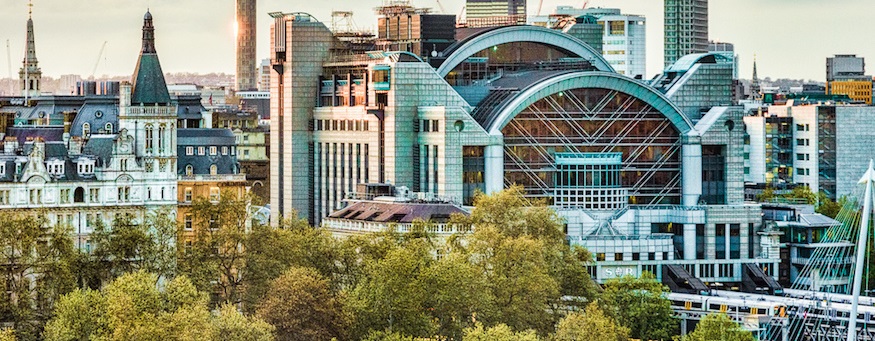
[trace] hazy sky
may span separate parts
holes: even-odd
[[[44,75],[79,74],[87,77],[98,64],[96,74],[123,75],[132,73],[140,47],[142,17],[147,7],[151,9],[156,27],[157,49],[165,72],[235,72],[234,19],[235,5],[233,0],[33,0],[37,55]],[[740,58],[740,77],[750,79],[753,57],[756,53],[760,77],[824,79],[825,58],[834,54],[853,53],[870,59],[870,65],[875,65],[875,5],[872,0],[711,0],[710,5],[710,38],[734,43]],[[270,18],[266,13],[276,11],[310,13],[330,27],[332,10],[351,10],[359,29],[373,29],[376,25],[372,8],[381,4],[383,0],[258,0],[258,58],[267,58]],[[590,0],[589,7],[618,7],[626,13],[644,15],[647,19],[647,73],[649,78],[662,70],[663,17],[662,0]],[[12,72],[15,78],[23,57],[27,8],[27,0],[0,0],[0,45],[10,40]],[[543,0],[543,15],[552,12],[556,5],[582,6],[583,1]],[[448,13],[459,14],[465,0],[440,0]],[[411,0],[415,6],[439,8],[436,0]],[[7,77],[7,53],[3,50],[0,67],[0,77]],[[538,0],[529,0],[529,15],[537,12]],[[98,52],[105,40],[106,48],[98,63]]]

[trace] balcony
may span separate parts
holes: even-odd
[[[178,181],[241,181],[246,182],[246,174],[227,174],[205,175],[178,175]]]

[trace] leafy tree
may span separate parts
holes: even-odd
[[[515,332],[507,325],[501,324],[485,329],[483,325],[478,323],[475,327],[466,328],[462,341],[538,341],[540,339],[534,330],[529,330],[521,332]]]
[[[818,193],[818,204],[816,207],[816,212],[822,214],[831,218],[836,218],[841,210],[847,203],[847,197],[841,197],[837,202],[830,199],[823,191]]]
[[[378,331],[376,332],[372,332],[365,338],[361,340],[366,341],[431,341],[432,339],[427,338],[423,338],[408,336],[398,333],[390,333],[382,331]]]
[[[737,341],[751,341],[755,340],[751,332],[743,329],[739,324],[734,322],[725,313],[710,314],[703,318],[697,325],[695,330],[681,339],[684,341],[707,341],[714,340]]]
[[[579,313],[572,313],[565,317],[558,325],[556,334],[554,338],[555,341],[575,341],[579,340],[600,341],[627,341],[631,330],[622,326],[618,325],[614,319],[604,313],[599,307],[597,303],[591,302],[586,308],[583,314]]]
[[[343,334],[343,317],[339,306],[330,290],[328,281],[312,268],[292,267],[272,282],[264,300],[258,305],[257,315],[277,328],[278,340],[330,340]]]
[[[632,338],[648,340],[669,340],[671,336],[676,334],[677,326],[677,321],[673,319],[670,301],[663,295],[668,290],[651,274],[646,272],[639,278],[628,276],[608,280],[604,286],[604,291],[601,297],[602,309],[622,325],[630,330]]]
[[[763,189],[762,193],[761,193],[756,196],[756,200],[759,202],[771,202],[776,196],[774,188],[769,184]]]
[[[461,339],[463,329],[472,326],[475,315],[490,315],[495,311],[493,296],[489,294],[489,283],[484,273],[475,265],[470,262],[467,255],[457,252],[453,252],[435,261],[426,271],[426,286],[428,293],[426,305],[438,323],[438,334],[457,340]]]
[[[16,338],[13,329],[0,329],[0,341],[16,341]]]
[[[213,340],[224,339],[224,333],[232,333],[243,340],[272,340],[272,328],[261,321],[238,316],[224,308],[214,317],[207,308],[207,295],[201,292],[183,275],[167,282],[159,289],[159,276],[141,271],[132,273],[122,275],[99,292],[87,289],[75,291],[61,298],[55,317],[48,323],[44,336],[46,340]]]
[[[0,252],[0,286],[10,292],[9,299],[0,300],[0,323],[9,324],[15,331],[16,337],[21,340],[35,339],[44,323],[51,315],[54,304],[59,296],[74,289],[75,285],[72,269],[76,254],[72,247],[71,232],[66,224],[49,227],[46,220],[42,214],[26,215],[9,211],[2,211],[0,217]]]
[[[239,312],[233,305],[226,304],[219,309],[218,314],[213,321],[213,326],[219,338],[227,340],[254,341],[269,341],[274,339],[273,336],[275,329],[272,325],[262,320],[256,318],[248,317]]]
[[[802,200],[807,204],[813,204],[817,202],[817,195],[811,191],[810,187],[806,186],[797,186],[792,189],[792,191],[784,195],[785,198],[798,199]]]
[[[432,257],[425,248],[397,247],[388,252],[385,258],[367,264],[363,278],[350,293],[347,307],[355,318],[352,330],[354,336],[366,335],[371,330],[384,330],[390,333],[397,332],[406,335],[426,337],[433,335],[436,327],[427,310],[427,295],[426,280],[423,270],[428,267]]]
[[[179,272],[189,277],[199,290],[218,293],[218,300],[238,304],[241,300],[241,288],[244,284],[246,258],[245,245],[251,224],[248,211],[249,203],[249,196],[237,196],[233,192],[226,190],[221,192],[219,202],[212,202],[209,198],[201,197],[195,198],[191,205],[193,224],[192,231],[184,231],[181,226],[178,232],[179,248]]]

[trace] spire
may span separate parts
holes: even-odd
[[[753,72],[751,86],[751,96],[754,98],[759,98],[761,90],[757,73],[756,57],[756,53],[754,56],[753,63]]]
[[[25,56],[19,74],[21,81],[21,88],[23,95],[30,97],[39,96],[39,88],[41,76],[41,70],[38,65],[38,62],[35,51],[35,43],[34,30],[32,16],[32,3],[28,3],[28,15],[26,35],[26,47]]]
[[[152,16],[148,9],[147,10],[144,19],[142,42],[142,53],[156,53],[155,46],[154,29],[152,21]]]
[[[131,104],[154,105],[166,105],[170,103],[170,98],[155,47],[155,39],[151,13],[147,10],[144,19],[142,39],[142,50],[133,77],[133,84],[131,100]]]

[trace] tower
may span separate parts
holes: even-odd
[[[256,90],[256,0],[236,0],[237,45],[236,86],[236,91]]]
[[[708,52],[708,0],[664,0],[664,37],[665,63],[666,67],[670,66],[681,57],[688,54]]]
[[[172,105],[155,47],[155,38],[151,12],[146,11],[142,32],[142,49],[132,78],[133,84],[124,84],[120,90],[119,109],[119,135],[129,134],[134,142],[134,153],[143,163],[148,171],[147,178],[151,181],[176,182],[176,111]]]
[[[26,48],[25,55],[22,66],[19,72],[21,83],[20,89],[24,97],[37,97],[40,93],[41,70],[38,65],[38,61],[36,57],[35,48],[35,42],[32,15],[32,3],[28,3],[29,9],[27,24],[26,39]]]
[[[754,55],[753,66],[753,72],[751,86],[751,96],[755,99],[759,98],[760,96],[761,86],[760,86],[758,77],[757,72],[756,59],[756,55]]]

